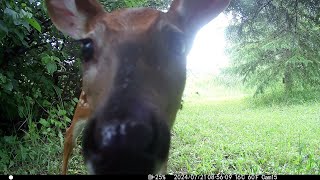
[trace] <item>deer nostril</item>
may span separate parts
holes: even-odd
[[[110,125],[109,126],[103,127],[101,133],[102,140],[101,143],[102,141],[102,146],[104,147],[110,145],[111,141],[113,138],[117,133],[116,130],[117,132],[116,126]]]
[[[101,130],[101,141],[97,142],[101,142],[100,147],[103,148],[126,149],[135,151],[136,150],[144,151],[148,151],[150,146],[151,146],[154,135],[153,127],[152,127],[151,123],[131,121],[127,121],[125,122],[115,123],[111,123],[104,126]]]
[[[125,124],[121,124],[120,127],[120,134],[122,135],[126,135],[126,125]]]

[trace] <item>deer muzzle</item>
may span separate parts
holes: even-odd
[[[84,155],[85,161],[91,174],[136,174],[157,173],[165,162],[169,152],[170,142],[170,132],[167,123],[154,111],[141,103],[136,103],[132,106],[124,106],[110,105],[114,108],[104,108],[93,117],[85,130],[83,142]],[[123,111],[124,108],[128,110]]]

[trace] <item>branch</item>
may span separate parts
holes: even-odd
[[[252,19],[253,21],[257,16],[262,10],[263,9],[270,4],[273,0],[269,0],[269,1],[257,10],[254,15]]]
[[[269,1],[259,8],[254,14],[252,18],[248,18],[244,20],[243,20],[243,24],[242,22],[238,31],[238,34],[240,34],[240,36],[244,25],[248,22],[251,21],[252,24],[253,20],[255,20],[255,19],[262,10],[263,9],[270,4],[273,0],[269,0]],[[245,18],[241,18],[243,19]]]

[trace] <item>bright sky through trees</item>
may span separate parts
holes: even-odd
[[[199,31],[196,37],[192,48],[188,56],[188,61],[187,68],[194,73],[206,73],[215,74],[219,73],[219,69],[228,65],[228,59],[224,52],[225,44],[224,30],[228,23],[228,19],[225,14],[221,14],[205,26]]]

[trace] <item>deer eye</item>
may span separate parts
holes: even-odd
[[[87,38],[88,39],[84,39],[80,40],[81,44],[82,44],[81,47],[82,49],[81,50],[82,56],[84,61],[86,62],[90,61],[93,57],[94,50],[93,41],[91,39]]]
[[[185,54],[186,50],[186,46],[184,38],[183,33],[179,32],[176,32],[174,31],[170,33],[168,39],[169,37],[169,42],[168,46],[171,52],[176,55],[180,55],[180,56]]]
[[[163,30],[165,33],[167,44],[168,49],[171,54],[175,56],[180,56],[185,55],[186,51],[186,46],[185,37],[184,33],[180,31],[177,27],[170,25],[166,25]]]

